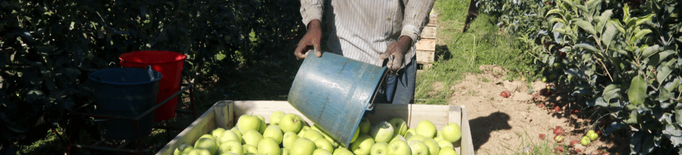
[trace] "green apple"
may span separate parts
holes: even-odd
[[[411,149],[412,153],[412,155],[429,155],[430,151],[429,153],[428,147],[424,142],[420,141],[412,141],[408,143]]]
[[[183,143],[175,149],[173,155],[183,155],[183,152],[188,152],[184,154],[188,154],[193,148],[192,146],[185,143]]]
[[[454,148],[454,145],[450,142],[446,140],[442,139],[441,140],[437,140],[439,147],[442,149],[446,147]]]
[[[209,151],[211,150],[203,149],[195,149],[197,148],[194,149],[190,151],[189,151],[188,155],[211,155],[214,154]]]
[[[249,130],[245,132],[244,133],[242,141],[243,144],[247,144],[255,146],[257,146],[259,141],[263,139],[263,137],[258,131],[254,130]]]
[[[435,138],[433,139],[437,141],[440,139],[444,139],[442,134],[442,130],[438,130]]]
[[[237,127],[233,127],[231,130],[237,135],[241,142],[242,136],[242,132],[238,130],[238,128]]]
[[[353,153],[358,154],[369,154],[371,150],[371,148],[374,144],[375,142],[370,136],[366,135],[359,135],[355,141],[351,145],[351,149]]]
[[[263,133],[263,137],[265,138],[269,137],[274,139],[278,144],[278,145],[282,143],[283,137],[283,133],[279,126],[277,125],[269,125],[265,130]]]
[[[439,150],[440,150],[440,146],[439,146],[438,142],[431,138],[426,138],[423,142],[425,143],[428,148],[429,152],[429,154],[434,154],[432,155],[438,154]]]
[[[347,149],[343,147],[338,147],[340,148],[335,149],[333,153],[333,155],[355,155],[352,152]]]
[[[269,155],[280,155],[281,153],[281,151],[278,143],[272,138],[268,137],[269,138],[265,138],[260,141],[259,142],[257,148],[258,146],[258,154]]]
[[[202,134],[204,135],[200,136],[200,138],[208,138],[216,140],[217,139],[210,134]]]
[[[332,153],[324,149],[321,149],[319,148],[315,150],[312,155],[332,155]]]
[[[427,138],[421,135],[415,135],[413,136],[412,136],[408,139],[405,141],[409,143],[408,144],[413,141],[422,141],[422,142]]]
[[[323,131],[321,130],[319,126],[315,124],[316,125],[311,126],[311,129],[315,130],[321,133],[324,138],[331,143],[333,147],[338,147],[338,143],[330,136]],[[334,150],[330,151],[331,152]]]
[[[243,133],[246,131],[250,130],[254,130],[259,131],[261,124],[260,125],[260,120],[257,116],[253,115],[241,115],[238,120],[236,125],[240,132],[241,131]]]
[[[240,144],[242,140],[241,139],[234,131],[230,130],[225,130],[227,131],[223,132],[222,136],[217,139],[219,144],[220,145],[225,142],[230,140],[234,140],[240,142]]]
[[[423,120],[419,122],[416,127],[416,133],[425,137],[432,138],[436,135],[437,130],[435,126],[431,121],[427,120]]]
[[[392,141],[392,142],[388,144],[387,154],[392,155],[410,155],[412,154],[410,146],[407,143],[407,142],[399,140],[395,140],[397,141]]]
[[[411,136],[416,135],[416,128],[411,128],[407,130],[405,134],[406,135],[403,135],[405,139],[409,139]]]
[[[279,125],[283,132],[291,132],[298,133],[303,126],[303,120],[298,117],[297,115],[293,114],[286,114],[281,118],[280,123],[280,125]]]
[[[279,148],[283,151],[281,151],[281,155],[289,155],[290,153],[288,148]]]
[[[445,147],[447,148],[442,148],[437,155],[458,155],[454,149],[449,147]]]
[[[393,126],[394,130],[394,134],[398,134],[402,136],[404,136],[406,133],[408,129],[407,124],[405,120],[401,118],[393,118],[388,122]]]
[[[356,129],[352,138],[351,139],[350,143],[352,143],[356,141],[360,134],[359,135],[360,131],[360,128],[356,128]]]
[[[370,151],[370,155],[387,155],[388,143],[384,142],[376,142],[372,147]]]
[[[371,128],[371,124],[369,120],[365,117],[364,116],[361,120],[360,124],[359,125],[360,130],[360,134],[364,134],[369,135],[369,134]]]
[[[299,138],[300,137],[304,137],[304,134],[309,130],[311,130],[311,127],[307,126],[302,126],[298,133]]]
[[[260,128],[258,130],[261,134],[263,133],[267,126],[265,121],[264,117],[260,115],[256,115],[256,116],[260,121]]]
[[[219,128],[214,129],[211,133],[212,136],[217,139],[223,135],[223,132],[227,131],[223,128],[217,127]]]
[[[598,138],[598,134],[596,134],[594,130],[590,130],[586,133],[586,137],[587,135],[590,139],[591,140],[593,141],[597,139]]]
[[[243,155],[244,153],[243,146],[241,143],[241,142],[234,140],[230,140],[222,143],[219,147],[218,153],[221,154],[227,153],[230,152],[235,153],[239,155]]]
[[[283,137],[283,141],[282,144],[285,148],[290,149],[291,149],[294,143],[299,137],[296,133],[292,132],[286,132]]]
[[[398,134],[394,134],[394,136],[388,143],[398,140],[406,141],[406,139],[402,136]]]
[[[389,122],[385,121],[380,121],[373,126],[370,132],[370,136],[376,141],[374,142],[384,142],[388,143],[393,137],[394,133],[394,129],[392,125]]]
[[[324,137],[319,131],[315,130],[309,130],[305,132],[303,136],[304,137],[312,141],[319,139],[324,139]]]
[[[203,138],[199,138],[195,143],[194,148],[194,150],[199,149],[205,149],[209,151],[210,151],[211,154],[215,154],[216,153],[218,149],[218,145],[216,140],[212,138],[204,137]]]
[[[252,145],[248,144],[243,144],[245,145],[241,145],[243,146],[243,150],[245,155],[248,154],[256,154],[258,153],[258,149],[257,146]]]
[[[580,141],[580,143],[584,146],[585,146],[589,145],[591,141],[589,137],[585,136],[583,136]]]
[[[444,139],[450,142],[454,142],[458,141],[461,137],[461,130],[460,126],[456,123],[455,122],[451,122],[447,124],[443,127],[441,131],[442,131],[442,135]]]
[[[310,155],[317,149],[315,144],[314,142],[303,137],[301,137],[294,142],[293,147],[290,148],[290,153],[294,155]]]
[[[276,111],[272,113],[271,114],[269,118],[269,121],[270,125],[279,125],[281,118],[286,114],[282,111]]]
[[[319,138],[315,140],[312,141],[315,143],[317,149],[323,149],[329,152],[333,152],[334,150],[334,148],[330,142],[323,138]]]

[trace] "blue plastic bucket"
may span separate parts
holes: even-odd
[[[318,57],[311,54],[307,56],[300,67],[292,84],[288,97],[288,102],[305,116],[324,130],[333,138],[346,146],[350,143],[354,133],[358,126],[362,117],[367,110],[372,110],[373,106],[373,99],[376,94],[376,90],[382,81],[386,68],[377,66],[346,58],[340,55],[327,52],[322,57]]]
[[[162,77],[161,73],[150,69],[132,68],[115,68],[97,71],[89,74],[88,78],[92,81],[92,85],[94,90],[95,112],[97,114],[121,117],[135,118],[139,116],[157,103],[157,97],[159,89],[159,81]],[[130,140],[138,138],[136,135],[136,128],[133,121],[120,119],[108,119],[102,122],[103,132],[104,137],[108,139],[123,140]],[[140,138],[151,134],[151,128],[155,113],[151,113],[138,120]]]

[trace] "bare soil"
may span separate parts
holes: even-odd
[[[524,80],[513,81],[503,80],[506,70],[498,66],[480,66],[481,74],[468,74],[460,83],[448,88],[452,93],[448,103],[452,105],[462,105],[466,107],[470,124],[474,146],[477,154],[510,154],[523,152],[524,148],[532,149],[534,145],[546,144],[564,146],[570,146],[571,140],[579,140],[589,129],[594,124],[594,130],[601,130],[604,123],[594,123],[597,118],[598,111],[593,108],[582,108],[575,102],[571,102],[570,90],[539,81],[528,83]],[[575,147],[571,147],[563,153],[574,154],[589,154],[596,150],[604,150],[614,154],[629,154],[628,139],[622,138],[627,136],[612,134],[606,137],[601,133],[598,139],[586,147],[578,143]],[[566,131],[562,143],[557,143],[554,139],[553,129],[560,127]],[[507,99],[500,95],[505,89],[512,93]],[[443,89],[443,83],[433,83],[436,90]],[[553,111],[555,105],[561,107],[558,112]],[[540,139],[540,134],[547,135],[544,139]],[[528,93],[530,88],[533,93]],[[527,150],[532,153],[537,151]]]

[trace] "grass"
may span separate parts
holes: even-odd
[[[416,102],[420,104],[447,104],[447,100],[452,92],[448,88],[457,83],[464,77],[466,73],[479,73],[479,66],[484,65],[497,65],[509,70],[507,79],[513,79],[520,76],[520,73],[528,74],[532,72],[532,66],[528,65],[531,62],[523,56],[521,51],[516,50],[515,45],[519,43],[511,37],[504,34],[498,34],[497,17],[481,13],[471,22],[466,32],[462,33],[468,8],[468,1],[455,0],[436,1],[434,8],[438,14],[438,33],[437,42],[443,44],[436,47],[436,61],[431,68],[418,74],[417,79],[417,86],[415,94]],[[443,89],[436,91],[433,87],[434,82],[439,82],[443,83]]]

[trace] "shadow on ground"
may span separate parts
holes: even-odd
[[[508,123],[510,117],[508,114],[500,112],[496,112],[484,117],[480,117],[473,119],[469,120],[470,124],[470,129],[474,129],[476,130],[471,130],[472,138],[474,146],[474,150],[478,150],[480,146],[488,142],[491,138],[491,132],[498,130],[508,130],[512,128]]]
[[[450,51],[450,50],[447,45],[437,45],[435,51],[435,55],[437,56],[434,58],[436,62],[441,60],[446,61],[452,59],[453,56],[452,55]]]

